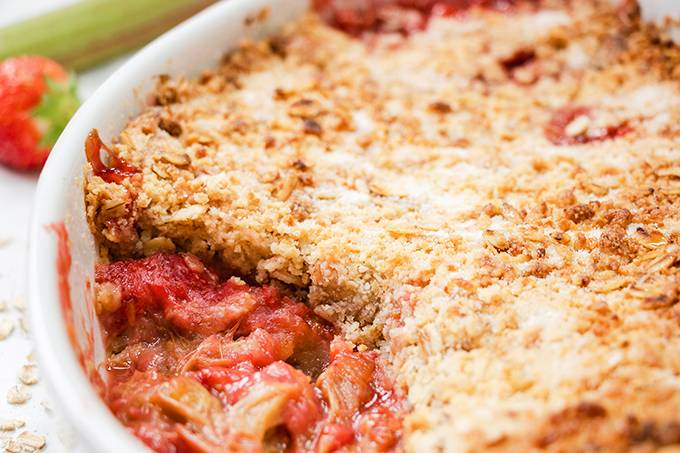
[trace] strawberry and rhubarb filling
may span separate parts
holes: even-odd
[[[326,452],[355,448],[365,451],[386,451],[399,445],[404,403],[383,368],[378,352],[356,347],[338,336],[334,327],[314,314],[305,304],[298,302],[271,286],[254,287],[236,277],[225,277],[190,254],[159,253],[147,258],[102,264],[96,270],[97,308],[105,335],[108,379],[105,398],[112,411],[129,429],[152,449],[161,452],[275,451]]]

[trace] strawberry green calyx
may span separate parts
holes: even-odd
[[[46,89],[42,96],[39,104],[31,111],[31,116],[36,122],[39,129],[42,134],[40,142],[40,146],[50,148],[54,145],[80,104],[76,91],[75,77],[72,75],[63,82],[56,81],[48,77],[45,77]]]

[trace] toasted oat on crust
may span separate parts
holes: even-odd
[[[105,259],[148,255],[160,250],[181,250],[221,262],[240,274],[306,291],[316,313],[341,325],[357,342],[379,342],[414,410],[407,418],[405,448],[412,451],[602,451],[647,450],[680,443],[680,70],[680,50],[605,2],[582,0],[560,8],[561,2],[513,15],[476,12],[461,18],[434,18],[425,31],[409,36],[381,35],[364,42],[340,33],[309,14],[270,42],[248,42],[226,57],[223,65],[195,80],[161,80],[156,104],[131,122],[112,145],[120,157],[141,170],[141,178],[116,184],[90,174],[86,182],[87,214]]]

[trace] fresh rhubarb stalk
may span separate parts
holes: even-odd
[[[74,4],[0,29],[0,60],[15,55],[30,54],[46,56],[76,70],[88,67],[140,46],[214,2],[216,0],[84,0]]]

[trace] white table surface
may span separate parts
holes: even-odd
[[[32,399],[22,405],[12,405],[7,402],[6,395],[9,389],[18,383],[17,375],[22,366],[29,362],[28,356],[33,352],[29,332],[24,332],[21,326],[22,311],[16,308],[14,302],[26,303],[26,270],[27,234],[37,174],[19,173],[0,167],[0,205],[4,214],[0,214],[0,306],[5,305],[4,310],[0,309],[0,319],[9,318],[16,324],[13,333],[6,339],[0,342],[0,422],[17,419],[27,423],[24,427],[13,432],[0,432],[0,452],[5,451],[5,441],[27,431],[47,437],[46,447],[42,451],[50,453],[73,452],[84,453],[77,445],[77,440],[68,426],[53,409],[44,382],[40,381],[34,385],[27,387]],[[74,1],[70,0],[0,0],[0,26]],[[119,59],[78,75],[78,92],[82,100],[87,98],[126,58]]]
[[[4,442],[25,430],[47,437],[47,445],[43,451],[50,453],[69,452],[82,452],[70,428],[51,407],[44,382],[27,387],[32,399],[21,405],[10,405],[5,398],[8,390],[18,382],[17,375],[22,365],[29,362],[32,349],[30,335],[21,328],[22,311],[15,306],[14,301],[26,301],[26,265],[27,233],[37,175],[12,172],[0,167],[0,205],[3,213],[0,217],[0,307],[4,301],[7,308],[0,310],[0,319],[9,318],[15,323],[15,328],[10,337],[0,343],[0,422],[11,419],[18,419],[27,423],[23,428],[9,433],[0,432],[0,451],[4,451]],[[66,4],[76,0],[0,0],[0,26],[4,24]],[[125,58],[120,59],[79,75],[78,90],[82,100],[90,95],[102,81],[124,62]],[[677,12],[679,0],[642,0],[648,17],[657,16],[669,7]]]

